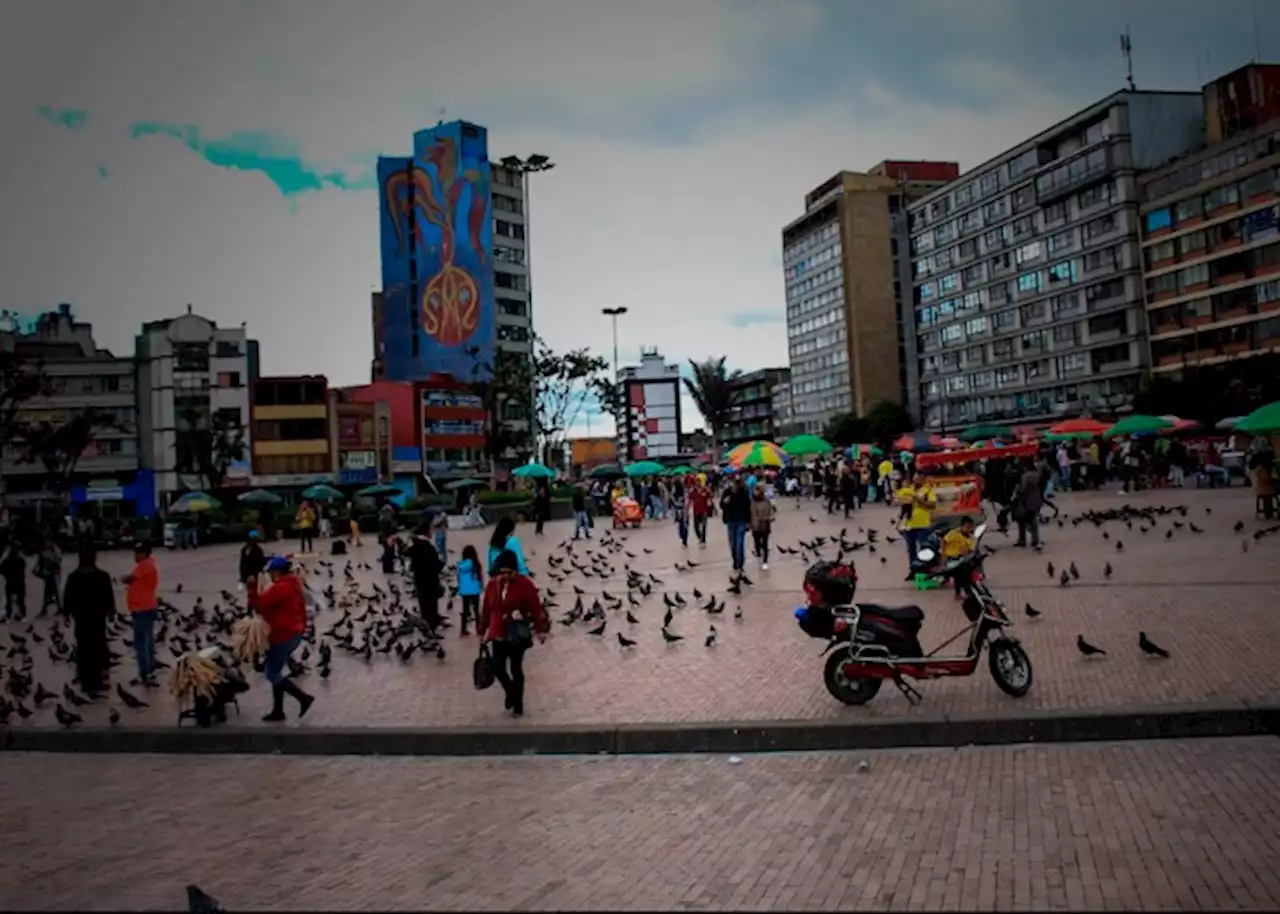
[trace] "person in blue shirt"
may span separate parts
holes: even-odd
[[[461,599],[461,634],[465,636],[468,632],[468,619],[474,621],[479,632],[479,617],[480,599],[483,589],[483,570],[475,546],[467,545],[463,550],[457,569],[458,593]]]
[[[492,576],[495,563],[499,555],[505,550],[509,550],[515,555],[518,565],[517,570],[522,575],[528,576],[529,573],[520,543],[514,533],[515,527],[515,520],[509,515],[501,518],[497,523],[490,540],[487,558],[487,566]]]

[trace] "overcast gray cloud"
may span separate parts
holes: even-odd
[[[1123,84],[1117,34],[1131,25],[1139,87],[1189,88],[1254,56],[1280,57],[1280,4],[1242,0],[1077,0],[1068,4],[989,0],[923,0],[895,3],[566,0],[350,3],[315,0],[87,4],[48,0],[7,5],[0,37],[0,112],[7,140],[0,161],[0,207],[7,225],[0,257],[0,302],[22,311],[72,301],[106,345],[127,352],[140,321],[174,315],[188,303],[221,322],[249,322],[269,372],[322,372],[341,384],[366,380],[371,353],[368,295],[378,282],[377,199],[366,183],[375,155],[408,151],[414,131],[441,118],[465,117],[488,125],[493,156],[544,152],[560,167],[533,180],[530,218],[537,329],[554,347],[612,348],[603,305],[628,306],[621,328],[624,359],[653,344],[675,361],[723,354],[744,370],[786,363],[778,229],[799,214],[805,193],[841,168],[865,168],[884,158],[952,158],[969,167]]]

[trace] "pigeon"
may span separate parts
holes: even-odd
[[[68,728],[76,724],[81,723],[83,719],[80,715],[67,711],[60,702],[55,706],[55,716],[59,724]]]
[[[743,617],[743,611],[741,606],[737,605],[735,608],[734,617],[737,620],[741,620]]]
[[[1118,540],[1117,539],[1116,546],[1116,552],[1123,552],[1123,542]]]
[[[1167,651],[1149,640],[1144,632],[1140,632],[1139,641],[1139,646],[1142,651],[1148,655],[1161,658],[1167,658],[1170,656]]]
[[[118,683],[116,689],[117,694],[125,706],[131,709],[137,709],[149,707],[149,704],[137,698],[126,690]]]
[[[1070,575],[1073,580],[1077,580],[1080,578],[1080,574],[1074,562],[1072,561],[1069,566],[1069,571]]]
[[[1067,571],[1064,570],[1061,574],[1059,580],[1060,586],[1065,587],[1069,585],[1071,578]]]
[[[189,914],[221,914],[223,909],[217,899],[201,890],[198,886],[191,884],[186,887],[188,910]]]
[[[1052,562],[1049,562],[1047,566],[1047,577],[1051,579],[1055,578],[1055,568]]]
[[[717,632],[714,625],[712,625],[705,640],[705,646],[710,647],[714,645],[717,637]]]
[[[1245,525],[1244,521],[1238,521],[1233,527],[1233,532],[1238,534],[1244,529]]]
[[[118,724],[121,718],[117,709],[111,708],[108,716],[108,720],[111,726],[114,726]]]
[[[631,624],[636,624],[640,621],[628,610],[625,615],[626,621]]]
[[[1104,573],[1104,577],[1109,579],[1113,573],[1113,569],[1110,563],[1108,561],[1105,565],[1103,573]]]
[[[684,640],[683,636],[670,633],[665,627],[661,630],[664,641],[669,644]]]
[[[673,619],[673,610],[669,607],[663,617],[663,628],[669,627]]]
[[[34,701],[37,706],[41,705],[45,700],[56,699],[57,695],[47,689],[41,684],[37,683],[37,688],[33,698]]]
[[[635,646],[637,642],[634,640],[626,638],[620,631],[616,636],[621,647],[626,648]]]
[[[1041,612],[1035,608],[1028,602],[1025,606],[1024,610],[1027,617],[1032,618],[1040,616]]]
[[[587,633],[596,636],[602,636],[607,626],[607,620],[602,622],[599,626],[593,629],[589,629]]]
[[[63,696],[72,706],[80,707],[90,703],[89,700],[77,694],[69,685],[64,685]]]
[[[1077,642],[1077,647],[1081,654],[1086,657],[1090,657],[1094,655],[1105,655],[1106,651],[1089,644],[1084,639],[1082,635],[1078,635]]]

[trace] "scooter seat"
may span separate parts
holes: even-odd
[[[864,614],[877,615],[899,623],[914,624],[922,623],[924,618],[924,611],[917,605],[893,606],[888,606],[866,603],[858,603],[859,608]]]

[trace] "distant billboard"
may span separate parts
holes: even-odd
[[[486,129],[458,120],[415,133],[413,158],[383,158],[379,160],[382,222],[383,336],[385,348],[385,377],[389,380],[421,380],[433,374],[448,374],[464,382],[488,377],[475,369],[492,363],[495,343],[490,178]]]

